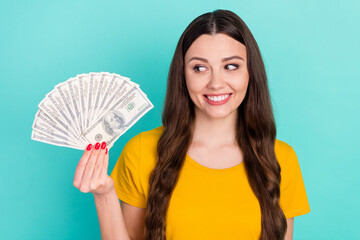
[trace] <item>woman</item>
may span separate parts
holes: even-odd
[[[130,140],[126,145],[110,176],[107,176],[108,156],[105,144],[96,144],[95,149],[88,148],[79,163],[75,174],[74,185],[83,192],[93,192],[103,239],[285,239],[292,239],[293,223],[294,217],[310,211],[298,162],[294,150],[286,143],[276,139],[276,129],[269,94],[264,66],[257,44],[250,31],[242,20],[233,12],[221,10],[200,15],[189,25],[180,38],[170,68],[163,117],[163,126],[141,133]],[[121,208],[117,199],[121,199]]]

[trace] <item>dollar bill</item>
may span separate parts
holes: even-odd
[[[102,72],[98,73],[92,72],[88,74],[80,74],[56,85],[53,90],[49,92],[39,104],[32,127],[31,139],[50,144],[84,150],[89,143],[95,144],[97,142],[105,141],[109,149],[113,146],[114,142],[132,126],[147,112],[154,107],[147,97],[145,93],[141,91],[139,85],[133,82],[128,78],[114,73]]]
[[[92,87],[91,87],[90,92],[89,94],[91,103],[91,107],[92,108],[88,109],[89,123],[87,124],[91,124],[93,120],[94,117],[95,105],[96,100],[97,96],[98,89],[100,81],[101,73],[90,73],[89,75],[90,79],[90,83]]]
[[[38,107],[52,119],[60,125],[71,134],[75,139],[78,135],[78,133],[73,129],[75,128],[74,124],[63,110],[61,104],[56,101],[52,96],[54,94],[55,96],[58,92],[52,91],[52,93],[51,93],[39,103]]]
[[[68,132],[41,110],[39,109],[36,114],[35,117],[32,127],[32,128],[45,134],[65,140],[72,144],[77,145],[78,140],[76,139],[72,136]]]
[[[75,115],[74,121],[78,127],[80,133],[83,131],[85,126],[82,125],[82,115],[80,111],[80,104],[79,87],[78,78],[70,78],[70,79],[66,81],[67,85],[70,95],[71,100],[72,108],[74,111],[74,117]]]
[[[81,134],[80,129],[80,127],[78,123],[78,117],[75,112],[70,94],[70,90],[67,84],[67,82],[62,82],[64,83],[59,84],[55,87],[57,91],[60,95],[63,102],[65,106],[67,113],[70,117],[71,125],[78,137]]]
[[[98,90],[94,99],[95,100],[94,102],[93,119],[96,119],[99,106],[100,103],[102,98],[103,98],[104,92],[105,91],[104,88],[106,88],[108,84],[109,80],[109,78],[110,74],[105,73],[101,73],[100,76],[98,88]]]
[[[86,149],[84,148],[77,146],[72,145],[65,141],[57,139],[53,137],[48,136],[38,131],[33,129],[31,137],[31,139],[42,142],[54,145],[66,147],[82,150]]]
[[[153,107],[152,103],[146,98],[136,86],[134,86],[128,91],[114,104],[112,108],[107,111],[90,127],[83,133],[84,137],[90,142],[94,142],[105,141],[110,148],[116,140],[147,112]]]
[[[88,93],[89,77],[87,74],[80,74],[82,75],[78,75],[77,78],[79,82],[79,89],[80,103],[80,107],[82,119],[82,125],[83,125],[85,129],[87,125],[87,103],[86,101],[88,97]]]

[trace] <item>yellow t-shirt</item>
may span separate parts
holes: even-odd
[[[189,240],[194,239],[198,240],[241,239],[259,239],[261,230],[261,212],[259,203],[250,186],[247,179],[243,162],[233,167],[222,169],[214,169],[203,166],[192,159],[187,155],[176,186],[171,197],[166,218],[166,239],[171,240]],[[125,146],[110,176],[115,181],[115,188],[119,199],[135,207],[146,208],[148,196],[148,182],[151,172],[157,163],[157,143],[163,131],[163,127],[161,126],[152,130],[141,133],[131,139]],[[287,219],[308,213],[310,209],[307,198],[300,168],[296,155],[292,147],[280,140],[276,140],[275,147],[275,152],[281,168],[280,205]]]

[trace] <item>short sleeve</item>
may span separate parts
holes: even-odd
[[[290,151],[288,156],[285,160],[281,165],[281,172],[280,195],[280,205],[284,213],[286,218],[292,218],[296,216],[302,215],[310,212],[310,208],[307,197],[304,183],[299,163],[294,149],[290,146]]]
[[[117,195],[120,200],[133,206],[142,208],[146,208],[146,200],[143,188],[140,181],[140,134],[129,140],[129,141],[124,147],[122,152],[110,176],[114,181],[115,188]]]

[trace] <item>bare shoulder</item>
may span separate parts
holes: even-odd
[[[121,202],[121,207],[123,215],[126,228],[130,237],[130,239],[135,239],[133,240],[140,239],[138,240],[143,239],[144,230],[145,226],[145,222],[146,208],[141,208],[133,206],[122,201]]]

